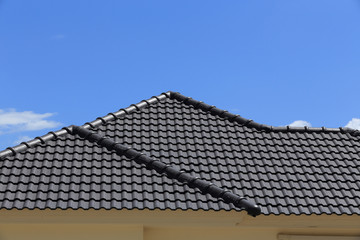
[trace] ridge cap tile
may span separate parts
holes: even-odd
[[[6,150],[10,157],[6,157],[1,161],[0,182],[0,208],[35,209],[138,209],[185,210],[189,209],[209,211],[243,211],[228,201],[227,189],[233,193],[253,200],[261,207],[263,215],[296,215],[313,214],[360,215],[360,209],[356,207],[360,201],[360,177],[357,173],[360,169],[360,152],[359,131],[346,128],[337,129],[294,127],[287,126],[275,127],[257,123],[185,96],[175,93],[181,101],[175,98],[171,91],[104,116],[82,126],[87,130],[108,138],[89,137],[98,139],[101,146],[73,135],[73,126],[61,129],[63,136],[53,132]],[[120,142],[147,155],[181,171],[169,171],[169,176],[160,174],[106,149],[112,147],[112,140]],[[222,201],[185,184],[188,175],[200,177],[221,187],[212,194],[216,197],[225,197]],[[162,164],[156,160],[153,165],[161,171]],[[183,183],[178,182],[174,179],[180,179]]]
[[[360,131],[355,129],[338,127],[340,128],[310,127],[301,127],[283,126],[285,127],[279,126],[274,126],[263,124],[258,123],[253,121],[254,120],[244,118],[238,115],[233,114],[225,110],[220,109],[215,107],[216,106],[211,106],[201,101],[198,101],[191,98],[183,95],[178,92],[174,92],[170,91],[170,99],[175,99],[184,104],[193,106],[198,109],[200,104],[200,109],[206,112],[210,112],[212,114],[228,120],[231,122],[235,121],[242,125],[261,131],[286,132],[320,132],[318,131],[327,132],[345,132],[350,134],[353,136],[360,136]]]
[[[73,125],[70,125],[54,132],[55,131],[51,131],[44,135],[35,137],[35,138],[25,142],[21,142],[21,143],[13,147],[9,147],[4,150],[0,151],[0,160],[5,158],[9,156],[14,156],[18,153],[24,151],[29,148],[35,147],[39,144],[43,144],[48,141],[52,140],[64,135],[72,132]],[[121,110],[111,113],[110,113],[103,117],[99,117],[91,122],[87,122],[82,126],[86,128],[88,124],[91,128],[95,128],[101,124],[104,124],[108,122],[117,118],[118,116],[115,114],[119,114],[124,109],[119,109]],[[146,104],[146,106],[150,106],[151,103],[148,103],[154,99],[158,100],[152,104],[159,102],[165,98],[170,98],[170,92],[164,92],[157,96],[154,96],[147,100],[143,100],[136,104],[131,104],[127,109],[134,108],[139,111],[141,108],[138,106],[141,105]],[[124,111],[128,114],[129,110]],[[141,106],[142,108],[145,106]]]

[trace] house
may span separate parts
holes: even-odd
[[[9,148],[0,153],[0,239],[175,239],[293,239],[297,240],[324,239],[360,239],[360,140],[360,131],[344,128],[275,127],[263,125],[174,92],[167,92],[79,126],[70,126]]]

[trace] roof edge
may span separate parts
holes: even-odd
[[[340,132],[345,134],[349,134],[355,137],[360,136],[360,131],[353,129],[344,127],[334,128],[327,128],[323,127],[319,128],[311,127],[292,127],[288,126],[280,127],[272,126],[258,123],[250,119],[247,119],[229,112],[207,104],[201,101],[199,101],[183,95],[178,92],[168,91],[157,96],[153,96],[147,100],[143,100],[136,104],[132,104],[126,108],[122,108],[115,112],[109,113],[103,117],[99,117],[91,122],[87,122],[81,126],[86,129],[93,128],[113,120],[121,117],[126,114],[134,112],[161,101],[166,98],[174,99],[185,104],[202,110],[226,119],[232,122],[236,122],[240,124],[260,131],[287,132]],[[56,131],[51,131],[44,135],[36,137],[29,141],[21,143],[13,147],[9,147],[4,150],[0,151],[0,159],[10,156],[14,156],[18,153],[41,144],[72,132],[72,125]]]
[[[200,109],[211,114],[224,118],[232,122],[236,122],[244,126],[251,128],[255,128],[256,130],[270,132],[270,131],[275,132],[335,132],[348,133],[353,136],[356,137],[360,136],[360,131],[353,129],[345,127],[334,128],[318,127],[320,128],[314,127],[299,127],[283,126],[279,127],[263,124],[258,123],[250,119],[243,118],[239,115],[233,114],[225,110],[220,109],[216,107],[183,95],[178,92],[174,92],[170,91],[170,98],[176,100],[189,106],[193,106],[195,108]]]
[[[87,122],[81,126],[86,129],[98,127],[100,125],[116,119],[121,117],[125,115],[142,109],[156,103],[161,101],[166,98],[170,98],[171,92],[164,92],[157,96],[153,96],[147,100],[143,100],[136,104],[132,104],[128,107],[119,109],[118,111],[109,113],[103,117],[99,117],[91,122]],[[38,145],[65,135],[72,132],[73,125],[71,125],[56,131],[51,131],[46,134],[42,136],[35,137],[35,138],[29,141],[23,142],[13,147],[9,147],[2,151],[0,151],[0,160],[6,157],[10,156],[14,156],[18,153],[26,150],[26,149],[34,147]]]

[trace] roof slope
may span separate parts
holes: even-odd
[[[261,125],[183,96],[177,93],[169,92],[106,116],[83,126],[91,131],[113,140],[188,173],[227,189],[237,195],[246,197],[260,205],[263,214],[360,214],[360,156],[359,132],[347,129],[301,128],[274,127]],[[70,127],[0,152],[0,208],[41,208],[66,208],[145,209],[168,209],[239,210],[233,206],[189,186],[149,169],[94,143],[72,134],[72,128]]]

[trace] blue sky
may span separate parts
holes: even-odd
[[[277,126],[290,124],[298,120],[303,120],[315,127],[344,127],[353,119],[351,127],[360,127],[359,93],[360,83],[360,0],[314,0],[272,1],[267,0],[219,1],[109,1],[78,1],[0,0],[0,149],[13,145],[17,142],[45,134],[49,131],[73,124],[79,125],[165,91],[172,90],[227,110],[258,122]]]

